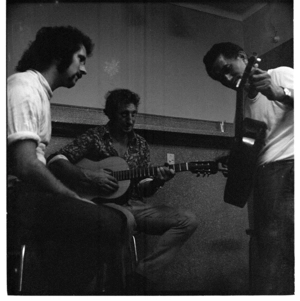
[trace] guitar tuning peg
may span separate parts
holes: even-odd
[[[254,52],[253,51],[253,56],[257,57],[256,58],[256,62],[261,62],[261,58],[258,57],[258,53]]]

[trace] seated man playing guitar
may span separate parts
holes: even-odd
[[[161,273],[167,264],[171,263],[178,251],[197,228],[197,222],[193,213],[177,209],[164,205],[155,206],[144,202],[143,197],[148,197],[152,195],[169,180],[175,175],[174,170],[168,167],[157,167],[155,177],[132,181],[130,187],[124,194],[120,193],[122,182],[118,182],[111,172],[107,170],[105,165],[93,168],[100,160],[111,163],[111,170],[120,164],[121,158],[127,162],[130,170],[142,167],[148,168],[150,163],[150,153],[148,144],[141,136],[134,132],[134,126],[140,98],[137,94],[125,89],[117,89],[107,93],[104,113],[108,116],[109,122],[105,125],[101,125],[90,129],[71,143],[49,157],[48,161],[49,169],[68,186],[78,190],[81,186],[82,192],[91,191],[98,192],[99,197],[92,198],[94,202],[100,202],[117,209],[126,214],[131,233],[136,230],[152,235],[161,235],[160,239],[151,254],[140,260],[135,273],[132,277],[139,294],[144,294],[149,287],[148,284],[157,282]],[[131,287],[127,293],[134,293]],[[124,165],[119,167],[124,170]],[[92,161],[83,161],[87,159]]]
[[[250,254],[251,270],[251,294],[269,295],[274,294],[294,294],[294,112],[293,105],[294,99],[293,68],[280,67],[266,71],[259,69],[257,64],[254,64],[250,71],[249,78],[242,88],[244,93],[242,98],[243,104],[242,110],[246,118],[265,123],[266,127],[264,142],[256,160],[253,184],[253,215],[254,225],[251,250]],[[228,42],[216,44],[210,49],[203,59],[208,75],[230,89],[236,90],[239,95],[239,82],[243,78],[250,61],[243,49],[237,45]],[[228,180],[231,173],[230,158],[229,156],[228,169]],[[236,122],[239,117],[236,112]],[[245,128],[241,129],[242,134]]]

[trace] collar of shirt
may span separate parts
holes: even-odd
[[[135,143],[136,143],[137,139],[136,133],[135,133],[133,129],[128,135],[128,144],[131,145]],[[104,127],[104,133],[103,138],[112,141],[112,137],[109,130],[109,126],[110,122],[108,122]]]
[[[48,82],[43,75],[39,72],[33,69],[30,69],[26,72],[31,72],[35,73],[38,77],[38,79],[43,87],[45,91],[48,96],[49,100],[52,98],[53,94],[53,92]]]

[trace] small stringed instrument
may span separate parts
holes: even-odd
[[[267,127],[265,123],[260,121],[248,118],[244,118],[244,89],[251,72],[252,67],[259,61],[256,56],[249,57],[249,60],[237,90],[235,124],[235,139],[233,148],[230,153],[228,163],[228,177],[226,183],[224,195],[224,202],[243,208],[247,202],[251,193],[254,174],[259,153],[263,146]]]
[[[96,171],[100,169],[105,169],[111,172],[111,175],[118,180],[119,188],[117,191],[109,195],[99,195],[99,193],[96,189],[90,188],[80,194],[81,196],[86,198],[90,200],[94,198],[98,197],[109,200],[118,198],[125,194],[129,187],[132,180],[141,180],[145,178],[152,177],[157,175],[157,166],[146,167],[142,168],[133,169],[129,169],[127,162],[123,159],[119,157],[109,157],[105,159],[100,161],[93,161],[86,159],[79,161],[76,165],[80,167]],[[176,164],[167,165],[176,172],[180,172],[189,171],[198,175],[202,174],[203,176],[218,173],[218,166],[217,162],[213,161],[197,161],[193,162],[189,162]]]

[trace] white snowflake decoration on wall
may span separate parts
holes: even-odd
[[[110,62],[105,62],[104,71],[111,77],[112,77],[118,73],[119,73],[120,65],[118,60],[112,59],[112,61]]]

